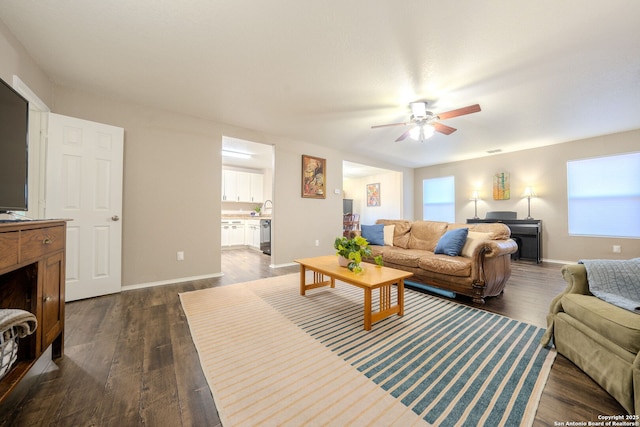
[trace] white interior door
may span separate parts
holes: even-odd
[[[123,142],[124,130],[117,127],[50,113],[48,127],[45,212],[47,218],[64,218],[70,220],[67,225],[66,281],[66,300],[70,301],[118,292],[121,288],[122,194],[123,154]]]

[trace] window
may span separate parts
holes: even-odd
[[[583,235],[607,237],[623,237],[640,238],[640,232],[640,165],[640,153],[627,154],[573,161],[567,163],[568,226],[570,235]]]
[[[423,219],[426,220],[451,222],[455,222],[455,184],[453,175],[448,177],[436,178],[423,180]]]

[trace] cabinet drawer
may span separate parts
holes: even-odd
[[[26,230],[21,232],[20,258],[20,262],[40,257],[47,254],[63,249],[65,245],[64,238],[64,227],[48,227],[43,229]]]
[[[0,270],[6,267],[12,266],[18,264],[18,251],[19,231],[14,232],[0,233]]]

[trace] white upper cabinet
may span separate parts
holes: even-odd
[[[252,173],[248,172],[229,170],[223,170],[222,183],[222,201],[248,202],[259,203],[263,203],[263,188],[264,178],[263,174]]]
[[[263,174],[255,174],[251,173],[250,176],[250,201],[253,202],[262,203],[264,200],[263,190],[264,184],[264,178]]]
[[[236,172],[237,186],[237,200],[241,202],[251,202],[251,182],[250,173],[244,172]]]
[[[222,201],[237,201],[237,184],[236,173],[235,171],[223,170],[222,179]]]

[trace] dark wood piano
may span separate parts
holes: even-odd
[[[515,212],[487,212],[487,217],[484,219],[467,219],[467,224],[482,223],[503,223],[509,227],[511,231],[511,237],[518,245],[518,252],[514,254],[514,259],[527,259],[536,261],[536,263],[541,263],[542,259],[542,252],[541,254],[542,244],[541,240],[542,234],[542,221],[534,219],[515,219]]]

